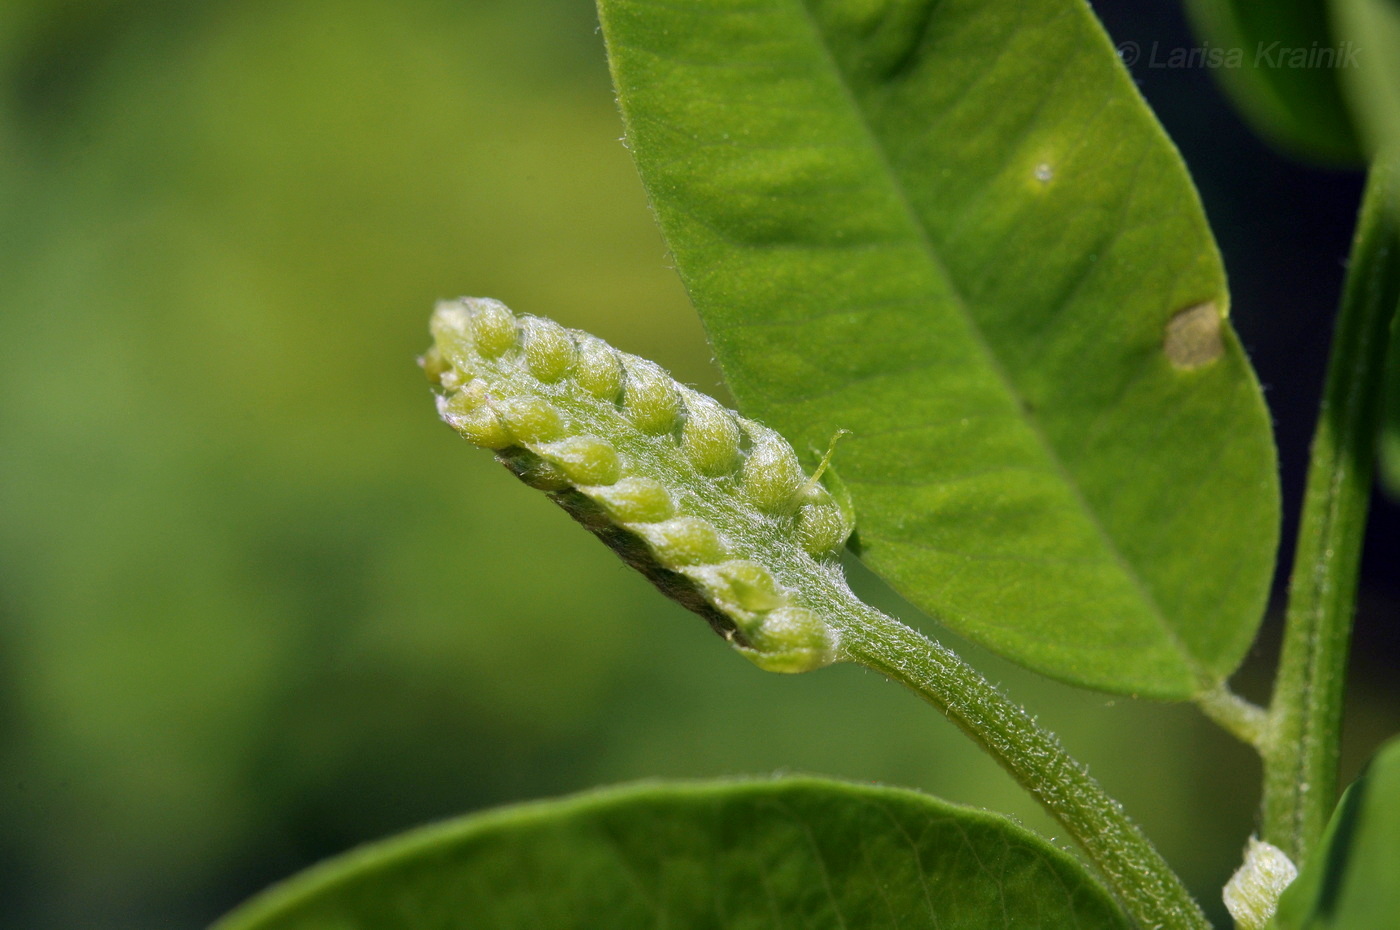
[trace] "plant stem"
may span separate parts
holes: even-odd
[[[1142,927],[1201,930],[1210,926],[1196,902],[1142,832],[1082,766],[1065,751],[1055,736],[1039,726],[1030,715],[949,650],[867,605],[859,604],[859,616],[842,624],[842,648],[847,656],[909,687],[940,710],[984,748],[1074,836],[1130,914]]]
[[[1342,703],[1362,541],[1369,498],[1389,327],[1400,299],[1400,239],[1392,206],[1392,172],[1377,165],[1372,171],[1361,212],[1331,352],[1319,418],[1313,442],[1286,617],[1284,639],[1264,750],[1263,836],[1301,865],[1322,833],[1335,800]]]
[[[1205,715],[1235,737],[1257,749],[1262,755],[1268,753],[1267,745],[1270,735],[1268,711],[1236,695],[1223,683],[1215,688],[1197,695],[1195,702]]]

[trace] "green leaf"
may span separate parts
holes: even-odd
[[[682,928],[879,927],[920,928],[1127,928],[1127,922],[1095,880],[1072,858],[1000,815],[954,806],[914,792],[803,778],[734,783],[636,786],[500,810],[417,831],[334,859],[262,895],[218,923],[214,930],[398,930],[678,927]]]
[[[891,0],[884,2],[773,0],[600,0],[600,10],[628,139],[674,256],[742,410],[784,433],[814,460],[837,428],[852,430],[833,460],[856,505],[856,547],[871,568],[947,625],[1040,672],[1101,689],[1181,700],[1215,684],[1237,667],[1262,616],[1277,541],[1278,494],[1269,422],[1250,368],[1225,318],[1228,299],[1219,258],[1185,168],[1123,70],[1099,25],[1079,0]]]
[[[1400,913],[1400,831],[1400,738],[1394,738],[1382,747],[1361,777],[1347,789],[1337,807],[1321,843],[1281,898],[1274,925],[1279,930],[1323,930],[1328,927],[1343,930],[1388,930],[1396,925],[1396,915]]]
[[[1266,5],[1243,0],[1188,0],[1186,6],[1206,53],[1219,55],[1219,65],[1210,68],[1246,119],[1264,137],[1299,156],[1324,163],[1354,164],[1363,160],[1337,75],[1349,60],[1350,45],[1340,45],[1331,34],[1326,0],[1274,0]]]

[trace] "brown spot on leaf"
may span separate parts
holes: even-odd
[[[1221,334],[1221,317],[1214,302],[1206,302],[1191,306],[1176,313],[1166,326],[1164,340],[1164,351],[1168,359],[1175,368],[1188,370],[1198,368],[1217,360],[1224,350]]]

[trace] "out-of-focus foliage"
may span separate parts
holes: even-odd
[[[1366,57],[1359,67],[1343,70],[1342,76],[1362,139],[1378,158],[1383,157],[1393,164],[1400,159],[1400,7],[1390,0],[1333,0],[1332,17],[1337,34],[1352,45],[1364,50]]]
[[[1328,3],[1323,0],[1290,0],[1265,5],[1238,0],[1187,0],[1185,5],[1202,40],[1202,48],[1224,58],[1234,52],[1238,63],[1212,68],[1212,74],[1230,94],[1242,116],[1268,140],[1302,157],[1333,164],[1355,164],[1364,160],[1344,98],[1336,66],[1296,67],[1280,61],[1279,49],[1315,49],[1320,45],[1333,51],[1337,48],[1330,25]]]
[[[441,428],[414,358],[429,342],[423,324],[435,298],[485,293],[596,333],[710,391],[716,379],[623,147],[591,5],[585,0],[313,0],[279,3],[7,0],[0,11],[0,927],[123,928],[200,925],[267,883],[349,845],[480,806],[646,776],[705,776],[789,768],[922,787],[953,800],[1010,811],[1054,834],[1019,791],[949,725],[898,689],[848,667],[794,679],[757,673],[540,498]],[[1184,709],[1134,705],[1043,683],[965,650],[1083,756],[1208,899],[1234,865],[1234,844],[1250,830],[1254,763]]]

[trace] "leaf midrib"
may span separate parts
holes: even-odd
[[[1018,418],[1028,429],[1079,506],[1120,570],[1128,579],[1169,642],[1183,658],[1186,666],[1202,688],[1207,687],[1215,680],[1205,672],[1194,653],[1187,648],[1171,624],[1165,612],[1103,524],[1095,508],[1091,507],[1056,448],[1035,419],[1025,414],[1019,391],[984,336],[955,277],[938,254],[935,243],[906,190],[902,177],[894,168],[881,138],[869,120],[812,11],[804,0],[787,0],[797,6],[814,39],[814,43],[824,57],[880,166],[917,239],[926,261],[948,286],[956,308],[988,366],[1016,408],[1022,411]]]

